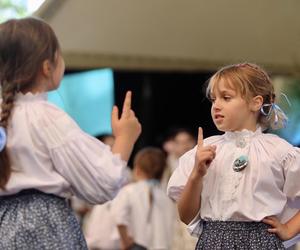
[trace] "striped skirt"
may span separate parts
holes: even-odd
[[[81,230],[72,210],[66,200],[57,196],[40,192],[36,190],[26,190],[14,195],[0,197],[0,249],[11,250],[19,249],[26,250],[75,250],[87,250],[87,246]]]
[[[285,249],[281,240],[277,236],[276,234],[270,233],[266,230],[270,227],[268,225],[261,222],[245,222],[223,221],[203,221],[203,231],[199,238],[195,249],[198,250],[281,250]]]

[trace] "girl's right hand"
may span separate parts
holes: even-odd
[[[216,155],[216,147],[215,145],[209,146],[203,146],[203,132],[201,127],[199,127],[198,134],[197,151],[196,151],[194,168],[193,169],[192,173],[192,177],[197,178],[197,179],[202,177],[205,175],[210,164],[215,157]]]
[[[134,112],[131,108],[131,98],[132,94],[131,91],[127,91],[124,101],[123,106],[121,117],[119,119],[119,113],[118,108],[114,105],[112,112],[112,130],[114,135],[116,139],[123,138],[129,142],[134,143],[135,143],[141,132],[141,125],[136,117]]]

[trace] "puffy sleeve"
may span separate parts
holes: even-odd
[[[69,184],[74,195],[92,204],[99,204],[112,199],[116,194],[124,181],[126,162],[121,160],[120,156],[112,153],[109,147],[98,140],[82,131],[78,126],[66,113],[54,106],[49,104],[43,111],[43,114],[40,114],[39,119],[33,126],[35,127],[35,133],[46,147],[54,168],[60,175],[64,177]]]
[[[179,162],[178,166],[173,173],[168,183],[167,192],[168,196],[172,199],[176,201],[178,200],[186,184],[194,165],[194,161],[196,149],[196,147],[186,153],[179,159]]]
[[[291,203],[293,203],[297,204],[297,205],[300,210],[300,181],[299,183],[300,175],[300,149],[295,147],[291,147],[287,153],[286,153],[282,159],[281,163],[283,167],[284,170],[285,182],[283,190],[286,195],[287,195],[288,199]]]
[[[111,207],[112,216],[116,225],[123,225],[128,226],[130,223],[130,213],[131,209],[130,200],[130,190],[128,190],[132,187],[129,185],[121,189],[117,196],[116,197],[113,201]]]

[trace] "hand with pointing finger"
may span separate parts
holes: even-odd
[[[134,112],[131,108],[131,99],[132,95],[131,91],[127,91],[123,105],[122,113],[119,119],[119,112],[116,106],[113,107],[111,120],[112,122],[112,130],[115,137],[115,143],[112,148],[113,153],[120,153],[122,158],[125,160],[128,160],[134,144],[139,136],[141,132],[141,125],[136,117]]]
[[[205,175],[210,164],[215,157],[216,153],[216,146],[213,145],[209,146],[204,146],[203,143],[203,132],[201,127],[199,127],[198,134],[197,149],[195,157],[195,164],[192,173],[193,177],[197,178],[201,178]]]

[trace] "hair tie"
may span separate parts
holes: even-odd
[[[277,129],[275,128],[280,128],[280,125],[283,124],[281,125],[285,128],[286,127],[288,122],[288,118],[284,112],[278,105],[274,103],[269,103],[271,104],[263,104],[260,111],[265,117],[266,115],[267,120],[269,120],[272,118],[272,114],[274,114],[274,121],[270,124],[272,128]],[[291,104],[287,96],[283,93],[281,93],[282,97],[283,95],[289,106],[291,106]],[[265,108],[268,108],[268,110],[265,110]],[[282,123],[280,124],[278,123]]]
[[[7,140],[6,132],[4,127],[1,126],[0,129],[0,152],[2,152],[5,147]]]

